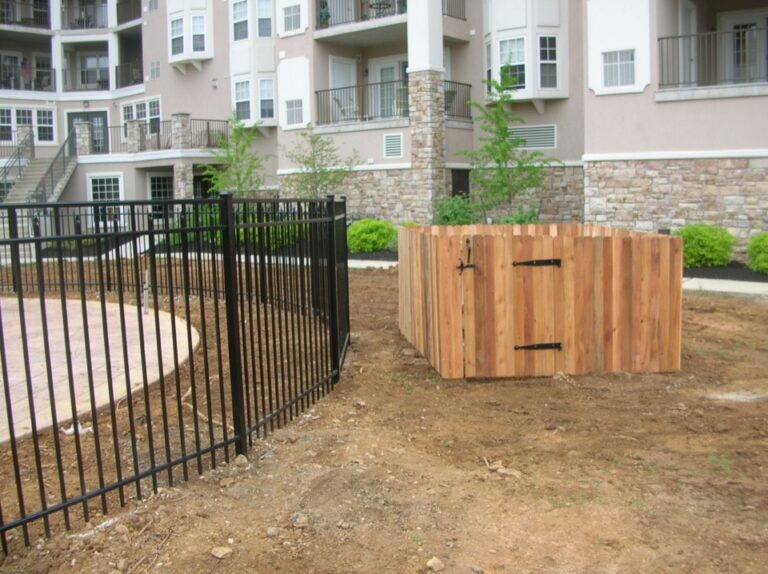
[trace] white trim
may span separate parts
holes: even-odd
[[[119,182],[119,198],[116,200],[108,200],[111,201],[123,201],[124,197],[124,172],[94,172],[87,174],[87,200],[90,202],[94,202],[92,194],[92,180],[100,178],[117,178]]]
[[[608,161],[634,161],[684,159],[737,159],[760,158],[768,158],[768,149],[754,149],[752,150],[712,150],[690,151],[668,151],[646,152],[635,152],[600,154],[584,154],[581,161],[585,163],[591,162]]]
[[[329,134],[368,131],[388,129],[405,128],[410,126],[408,118],[403,119],[399,119],[375,120],[362,122],[355,122],[343,124],[315,126],[313,132],[319,134]]]
[[[543,166],[544,168],[571,167],[584,167],[584,162],[580,160],[554,160],[551,164]],[[447,162],[445,165],[446,169],[472,169],[472,164],[467,163]]]
[[[125,163],[137,163],[147,161],[182,159],[211,159],[216,158],[212,152],[193,150],[164,150],[162,151],[156,151],[132,153],[83,155],[78,156],[78,164],[102,164]]]
[[[357,32],[363,32],[382,27],[398,24],[406,24],[408,14],[400,14],[358,22],[354,22],[336,25],[320,30],[315,30],[314,37],[316,39],[332,38],[341,35],[351,34]]]
[[[657,91],[655,95],[656,102],[672,102],[681,101],[747,97],[764,96],[768,96],[768,84],[753,84],[749,85],[739,84],[734,85],[698,87],[671,89],[665,89]]]
[[[410,163],[384,164],[373,164],[361,165],[352,167],[350,171],[357,172],[362,172],[386,170],[406,170],[412,168],[412,164]],[[277,176],[288,175],[292,175],[298,173],[302,173],[303,170],[296,168],[286,168],[282,169],[277,169]]]

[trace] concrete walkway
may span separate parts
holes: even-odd
[[[172,318],[169,313],[159,312],[159,331],[155,327],[154,312],[143,316],[143,333],[139,329],[137,307],[125,305],[126,336],[123,340],[119,305],[106,303],[106,331],[103,326],[101,304],[95,301],[86,302],[87,325],[84,320],[80,300],[68,300],[66,304],[72,372],[71,383],[74,389],[77,415],[90,417],[91,405],[87,357],[90,356],[96,409],[110,403],[110,379],[113,401],[126,397],[128,379],[132,392],[142,389],[144,381],[139,342],[144,339],[146,360],[147,382],[150,386],[174,370]],[[39,299],[24,299],[23,304],[29,360],[25,361],[22,343],[19,301],[14,298],[1,298],[0,303],[2,328],[5,339],[5,364],[8,374],[14,433],[17,438],[30,435],[32,430],[30,413],[34,412],[37,431],[52,426],[52,403],[49,388],[53,389],[53,402],[59,427],[71,427],[73,419],[61,300],[48,299],[45,306],[50,353],[51,377],[50,386],[45,359],[44,329]],[[0,445],[8,440],[10,428],[5,399],[5,386],[0,376]],[[175,326],[178,343],[178,360],[183,363],[188,357],[186,321],[175,317]],[[193,350],[199,342],[199,334],[193,327],[191,331]],[[124,363],[123,344],[127,348],[128,366]],[[86,324],[91,353],[86,352]],[[162,369],[158,358],[158,347],[162,355]],[[107,349],[111,365],[107,366]]]

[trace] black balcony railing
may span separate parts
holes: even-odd
[[[0,2],[0,25],[14,25],[39,28],[50,28],[50,22],[48,4],[47,2],[43,3],[26,0],[22,0],[12,1],[4,0]]]
[[[92,90],[101,91],[110,89],[109,82],[109,68],[71,68],[63,70],[63,83],[64,91],[83,91]]]
[[[220,147],[222,141],[225,141],[229,136],[229,122],[225,120],[190,119],[190,125],[191,139],[190,148],[211,148]]]
[[[768,59],[766,55],[768,44],[768,28],[753,27],[723,32],[711,32],[689,35],[659,38],[660,73],[659,84],[661,89],[670,88],[700,87],[768,82]]]
[[[116,68],[116,87],[119,88],[126,87],[143,83],[143,64],[141,60],[136,60],[134,61],[120,64]]]
[[[0,65],[0,89],[13,90],[25,90],[50,92],[55,91],[55,71],[48,68],[37,68],[25,66],[18,66]]]
[[[140,18],[142,13],[140,0],[120,0],[117,4],[117,20],[118,24],[123,24]]]
[[[318,0],[317,27],[322,28],[355,22],[359,22],[403,14],[407,13],[407,0]],[[460,19],[466,19],[466,0],[442,0],[442,11],[444,15]]]
[[[471,106],[469,103],[471,96],[471,85],[452,81],[444,81],[445,110],[446,117],[450,118],[467,119],[471,119]]]
[[[62,7],[62,28],[67,29],[81,29],[104,28],[108,27],[108,8],[106,3],[96,4],[81,4],[76,1],[71,3],[65,3]]]
[[[317,125],[347,122],[355,122],[386,119],[393,119],[408,116],[408,86],[406,81],[392,81],[325,90],[316,92],[318,117]]]

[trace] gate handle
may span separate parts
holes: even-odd
[[[471,263],[471,240],[466,238],[467,261],[466,265],[460,257],[459,265],[457,267],[459,270],[460,275],[462,275],[465,269],[474,269],[475,265]]]

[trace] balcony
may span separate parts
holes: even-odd
[[[119,25],[141,18],[142,12],[141,4],[140,0],[120,0],[117,4],[117,21]]]
[[[471,85],[458,82],[448,81],[444,82],[445,111],[447,119],[472,120],[471,109],[469,102],[471,98]]]
[[[116,88],[122,88],[143,83],[143,63],[139,60],[135,60],[131,62],[119,64],[116,68]]]
[[[408,117],[408,86],[406,81],[391,81],[317,91],[317,125],[344,123],[362,122],[403,118]]]
[[[0,68],[0,89],[11,90],[25,90],[43,92],[51,92],[55,91],[55,71],[49,68],[39,68],[20,66],[1,65]]]
[[[152,118],[147,121],[135,119],[120,126],[100,127],[92,126],[90,150],[90,154],[107,154],[132,153],[178,149],[208,149],[220,147],[221,141],[226,140],[229,134],[229,121],[222,120],[191,119],[187,122],[174,124],[174,120],[161,120],[157,118]]]
[[[12,25],[48,29],[50,25],[48,2],[32,1],[27,0],[7,1],[5,0],[0,3],[0,25]]]
[[[407,13],[407,0],[320,0],[318,4],[317,21],[317,28],[321,29],[343,24],[368,21]],[[443,15],[466,20],[466,0],[443,0]]]
[[[108,27],[108,7],[106,3],[83,3],[74,2],[70,3],[63,3],[62,8],[62,28],[72,30],[102,28]]]
[[[730,86],[742,86],[768,83],[768,28],[751,27],[747,29],[719,32],[710,32],[688,35],[659,38],[659,90],[706,88],[718,88]]]
[[[80,91],[105,91],[110,89],[109,82],[109,67],[89,68],[80,68],[76,67],[63,70],[63,88],[65,92]]]

